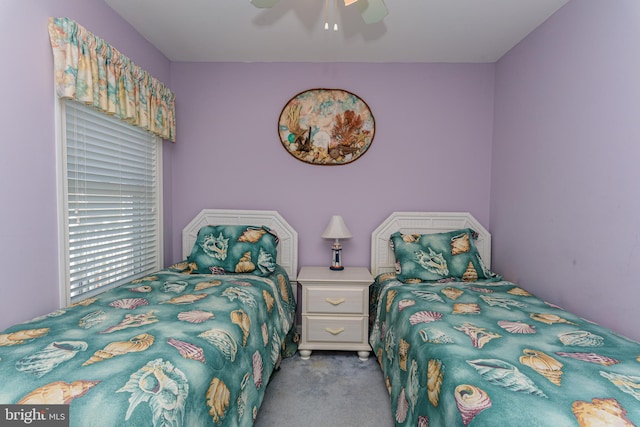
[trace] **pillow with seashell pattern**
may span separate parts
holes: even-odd
[[[266,276],[272,273],[276,266],[278,238],[274,231],[265,226],[229,225],[223,225],[215,226],[209,225],[200,228],[195,244],[187,260],[187,265],[191,266],[190,270],[194,273],[207,274],[224,274],[235,273],[254,274],[260,276]]]
[[[396,259],[396,271],[397,279],[403,282],[414,283],[425,281],[447,281],[454,280],[471,281],[488,279],[500,281],[501,277],[488,270],[482,261],[474,242],[478,234],[472,229],[467,228],[444,233],[424,234],[404,234],[397,232],[391,235],[390,240]]]

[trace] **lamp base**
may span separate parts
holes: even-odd
[[[344,267],[342,266],[331,266],[329,267],[331,270],[338,271],[344,270]]]

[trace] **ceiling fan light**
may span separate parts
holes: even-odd
[[[344,0],[345,7],[346,6],[348,6],[352,4],[357,2],[359,0]]]

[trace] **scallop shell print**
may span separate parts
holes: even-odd
[[[88,347],[87,343],[83,341],[60,341],[58,342],[52,342],[43,349],[30,355],[24,357],[17,361],[15,366],[17,370],[35,375],[37,377],[41,377],[49,372],[61,364],[71,359],[80,351],[85,351]]]
[[[256,389],[260,388],[262,384],[263,364],[262,358],[259,352],[255,351],[252,357],[253,373],[253,378]]]
[[[230,391],[224,382],[218,378],[213,378],[207,391],[206,396],[207,405],[211,408],[209,412],[216,424],[219,424],[224,418],[230,403]]]
[[[558,361],[554,358],[541,351],[533,349],[524,349],[523,351],[524,355],[520,357],[519,361],[524,365],[530,367],[556,385],[561,387],[561,380],[563,373],[562,369],[563,364]]]
[[[215,317],[214,313],[208,311],[198,310],[194,310],[188,311],[178,313],[177,318],[182,321],[197,324],[202,323],[208,320],[216,318]]]
[[[110,306],[115,308],[122,309],[132,310],[138,307],[148,305],[149,303],[147,299],[143,298],[125,298],[123,299],[119,299],[114,301],[109,304]]]
[[[516,321],[510,321],[502,320],[497,322],[499,326],[508,332],[515,334],[533,334],[538,333],[534,326],[522,322]]]
[[[173,338],[169,338],[167,343],[178,350],[182,357],[189,359],[198,361],[206,364],[204,353],[202,348],[194,344]]]
[[[44,404],[61,404],[68,405],[76,398],[84,396],[89,390],[101,381],[78,380],[71,383],[67,383],[62,381],[56,381],[35,389],[26,395],[17,402],[19,404],[33,405]]]
[[[431,403],[434,407],[438,406],[441,387],[443,381],[444,375],[444,366],[440,360],[434,359],[429,359],[427,369],[427,386],[428,398]]]
[[[428,323],[440,320],[442,319],[442,313],[437,312],[433,311],[419,311],[410,316],[409,322],[414,325],[421,323]]]
[[[510,390],[527,394],[548,398],[544,392],[526,375],[519,371],[517,367],[505,361],[497,359],[477,359],[466,362],[476,369],[483,378],[493,384]]]
[[[212,329],[199,334],[198,336],[206,340],[217,347],[226,358],[232,362],[235,360],[237,349],[237,345],[235,340],[227,331],[220,329]]]
[[[488,394],[483,390],[473,385],[465,384],[460,384],[455,389],[454,395],[457,407],[462,419],[464,425],[466,426],[481,412],[491,407],[492,403]]]
[[[559,334],[558,333],[558,337],[563,344],[567,346],[575,346],[592,347],[596,347],[604,345],[604,338],[598,335],[592,333],[588,331],[578,330],[580,331],[572,331]]]
[[[581,401],[574,401],[571,409],[576,419],[581,427],[611,426],[622,427],[634,427],[634,425],[626,416],[627,412],[615,398],[593,398],[591,402]]]
[[[399,395],[396,409],[395,418],[398,423],[402,423],[406,420],[407,412],[408,414],[409,405],[407,400],[405,396],[405,390],[403,387]]]
[[[414,306],[416,302],[415,300],[407,299],[403,299],[399,301],[398,302],[398,308],[400,312],[407,308],[411,306]]]
[[[567,357],[587,362],[599,364],[606,366],[610,366],[619,363],[619,360],[606,356],[595,353],[587,352],[556,352],[557,356]]]

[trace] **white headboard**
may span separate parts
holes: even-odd
[[[373,276],[387,272],[395,272],[395,256],[389,244],[390,235],[398,231],[404,234],[425,234],[446,232],[470,227],[480,235],[475,242],[481,257],[487,268],[491,268],[491,235],[471,214],[462,212],[394,212],[372,232],[371,251],[371,271]]]
[[[298,249],[298,234],[277,211],[253,210],[203,209],[183,230],[182,252],[184,260],[189,256],[197,237],[198,232],[203,225],[241,225],[266,226],[277,233],[279,240],[277,251],[277,263],[285,269],[291,282],[295,282],[297,275]]]

